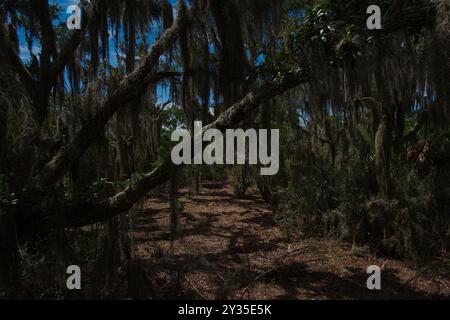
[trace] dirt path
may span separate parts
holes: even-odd
[[[179,298],[198,299],[375,299],[398,298],[402,299],[421,298],[450,298],[450,273],[445,279],[433,280],[429,278],[420,277],[412,281],[417,273],[403,262],[368,255],[356,256],[351,254],[351,245],[341,242],[319,239],[305,239],[298,235],[288,242],[283,233],[273,222],[273,215],[270,209],[255,192],[246,199],[240,200],[234,199],[231,187],[218,188],[204,188],[201,195],[187,200],[185,190],[181,198],[185,203],[185,213],[181,216],[178,240],[171,243],[169,231],[169,208],[167,196],[151,199],[145,204],[144,209],[134,212],[132,217],[134,250],[136,255],[143,260],[147,273],[153,284],[154,296],[159,299],[175,299]],[[373,264],[383,267],[381,292],[371,292],[366,287],[366,268]]]

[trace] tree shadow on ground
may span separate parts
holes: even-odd
[[[433,298],[450,299],[446,295],[434,296],[404,284],[394,270],[383,270],[382,275],[382,291],[367,290],[366,283],[368,276],[362,268],[345,266],[345,272],[333,271],[334,264],[319,262],[324,250],[320,251],[315,241],[301,248],[303,256],[286,256],[286,248],[289,242],[280,232],[265,234],[269,230],[276,229],[272,214],[259,199],[257,204],[244,200],[234,199],[229,190],[212,189],[211,195],[194,197],[188,200],[190,211],[181,215],[183,227],[178,234],[177,241],[171,242],[169,227],[169,211],[167,204],[163,209],[160,202],[157,209],[139,211],[134,219],[139,223],[136,230],[148,236],[135,237],[138,243],[150,243],[155,246],[161,245],[165,248],[156,260],[152,255],[144,259],[148,272],[152,274],[155,286],[160,288],[157,298],[172,299],[176,298],[191,299],[212,299],[259,298],[261,286],[271,292],[270,299],[359,299],[363,300],[384,299],[429,299]],[[187,280],[187,275],[194,277],[202,273],[203,293]],[[318,256],[313,264],[309,258],[315,251]],[[203,206],[214,203],[210,213]],[[258,263],[250,261],[251,257],[261,259]],[[348,253],[348,248],[341,244],[340,249]],[[327,255],[326,260],[331,260]]]

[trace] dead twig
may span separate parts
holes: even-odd
[[[285,254],[280,258],[277,260],[281,260],[295,255],[299,255],[306,252],[308,250],[314,248],[311,246],[306,246],[308,247],[304,247],[290,251]]]
[[[258,281],[259,279],[263,277],[269,273],[274,271],[283,266],[281,265],[279,265],[264,272],[257,277],[248,285],[247,286],[243,291],[240,298],[242,299],[246,292],[250,289],[252,285]]]
[[[417,271],[416,272],[415,276],[410,279],[403,284],[402,287],[406,287],[407,286],[411,283],[416,280],[424,274],[424,273],[433,268],[433,265],[431,265],[427,267]]]
[[[203,295],[195,286],[188,278],[186,274],[185,277],[185,279],[188,285],[192,287],[196,292],[199,296],[205,300],[208,300],[208,298]]]

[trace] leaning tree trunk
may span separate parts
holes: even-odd
[[[176,239],[178,226],[178,210],[177,206],[178,200],[177,198],[178,194],[178,170],[175,169],[171,172],[169,184],[170,192],[170,208],[171,212],[170,221],[170,229],[171,239],[174,240]]]

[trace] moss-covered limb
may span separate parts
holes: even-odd
[[[83,19],[83,23],[80,29],[74,30],[70,36],[61,46],[55,60],[51,65],[49,71],[53,83],[55,81],[57,76],[63,71],[68,62],[70,58],[78,48],[82,42],[87,29],[92,25],[95,20],[95,9],[96,7],[95,4],[85,8]]]
[[[145,91],[149,84],[156,83],[162,79],[173,74],[158,73],[155,69],[162,54],[174,44],[178,37],[178,32],[185,15],[180,14],[174,23],[171,28],[167,29],[157,41],[153,45],[149,53],[137,68],[122,80],[119,86],[106,100],[91,122],[85,124],[71,144],[61,149],[54,157],[33,180],[30,190],[42,191],[47,187],[54,185],[65,173],[71,167],[74,162],[82,156],[85,152],[97,139],[104,130],[106,125],[116,112],[141,95]]]
[[[169,180],[171,172],[177,169],[169,158],[161,165],[151,172],[146,174],[128,188],[105,201],[100,203],[79,203],[71,206],[52,208],[40,208],[24,206],[17,217],[18,228],[22,234],[35,233],[41,231],[47,231],[55,228],[80,227],[103,221],[131,209],[134,205],[154,188],[161,185]],[[202,129],[205,131],[213,128],[224,130],[238,126],[241,122],[252,116],[260,105],[308,81],[307,75],[300,71],[285,76],[281,82],[276,83],[270,82],[248,93],[244,98],[233,105],[214,122]]]
[[[2,50],[2,63],[5,63],[7,61],[13,66],[23,82],[29,93],[31,93],[35,85],[35,81],[33,80],[32,76],[29,71],[23,63],[15,46],[13,39],[16,35],[14,34],[15,30],[11,29],[12,27],[5,24],[0,24],[0,50]]]
[[[419,5],[407,5],[407,1],[400,0],[398,1],[394,1],[383,18],[383,28],[382,33],[390,33],[410,28],[417,28],[419,29],[425,26],[431,26],[435,22],[436,16],[436,7],[434,2],[430,2],[429,4]]]

